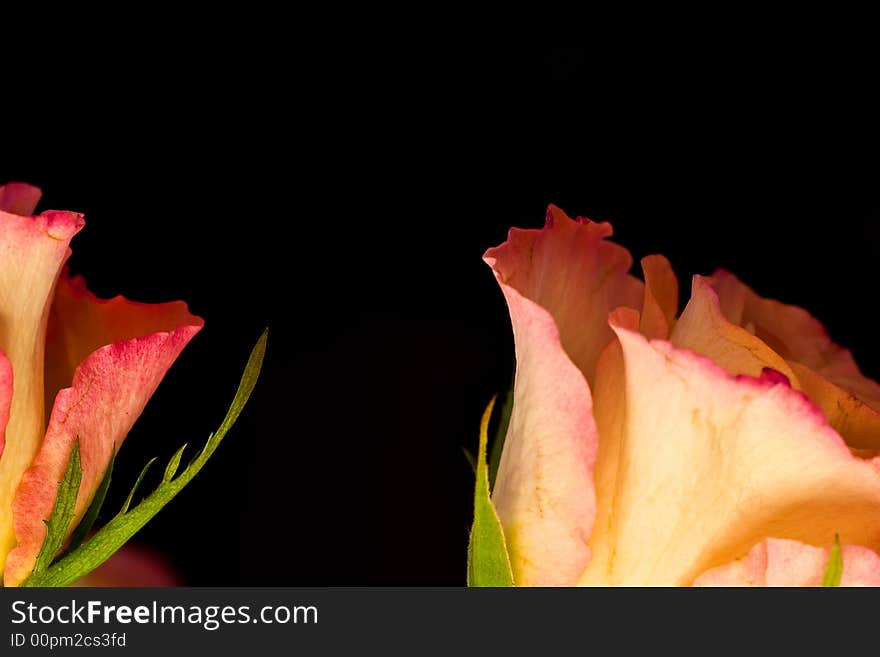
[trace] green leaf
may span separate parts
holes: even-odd
[[[156,489],[130,511],[129,506],[138,485],[146,472],[145,467],[131,492],[123,510],[74,552],[59,560],[43,573],[33,573],[22,586],[66,586],[98,567],[108,559],[184,488],[203,467],[239,416],[253,390],[258,378],[265,353],[268,330],[265,331],[256,344],[250,356],[234,399],[225,417],[216,433],[211,434],[203,449],[177,477],[162,481]],[[182,455],[182,448],[172,458],[165,472],[173,477]]]
[[[829,553],[829,557],[823,579],[822,587],[839,587],[843,571],[843,563],[842,552],[839,537],[836,533],[834,541]]]
[[[481,423],[476,476],[474,507],[474,518],[469,540],[467,581],[468,586],[483,587],[508,587],[514,585],[512,572],[502,527],[490,497],[488,471],[486,460],[488,424],[495,401],[494,396],[485,410]]]
[[[512,383],[505,397],[504,403],[501,408],[497,429],[492,444],[488,471],[490,490],[494,490],[494,486],[506,436],[512,410],[513,406],[514,392],[514,384]]]
[[[154,457],[146,463],[131,489],[120,511],[117,515],[118,516],[124,515],[128,510],[135,495],[148,470],[157,459],[157,457]]]
[[[73,532],[68,545],[63,554],[65,555],[74,551],[83,541],[94,524],[97,518],[107,494],[111,480],[113,468],[115,463],[116,451],[114,447],[108,466],[103,479],[88,509],[79,524]]]
[[[167,465],[163,478],[163,483],[166,483],[172,480],[178,469],[182,456],[187,444],[184,444],[172,457],[172,458]]]
[[[78,438],[74,443],[69,456],[63,479],[59,484],[57,495],[53,510],[49,520],[44,521],[47,527],[46,536],[36,560],[32,575],[43,573],[50,565],[65,539],[68,527],[73,518],[77,495],[81,483],[82,471]]]

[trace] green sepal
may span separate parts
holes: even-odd
[[[163,483],[166,483],[172,480],[178,469],[182,456],[187,444],[183,444],[172,457],[167,466],[163,478]]]
[[[82,477],[82,472],[79,443],[78,437],[74,442],[68,460],[63,478],[60,482],[53,510],[49,520],[42,521],[46,524],[46,535],[35,563],[31,576],[42,574],[48,569],[58,551],[63,545],[70,523],[73,519],[77,495]]]
[[[136,493],[147,472],[155,461],[157,460],[157,457],[153,457],[145,464],[130,491],[117,516],[123,515],[127,512]]]
[[[70,541],[62,556],[70,553],[76,550],[88,534],[95,522],[103,505],[111,481],[116,455],[115,445],[108,466],[104,476],[89,507],[78,525],[71,535]]]
[[[514,392],[514,384],[512,383],[505,396],[501,409],[497,427],[493,441],[489,461],[488,471],[490,491],[494,490],[495,483],[508,428],[513,406]]]
[[[71,584],[101,565],[121,547],[187,485],[206,463],[241,413],[257,382],[265,353],[268,330],[260,338],[252,351],[233,401],[218,430],[210,436],[204,447],[183,472],[174,477],[182,455],[182,448],[177,451],[166,468],[163,480],[154,491],[133,508],[129,509],[133,497],[151,462],[147,464],[131,491],[121,511],[75,551],[57,561],[47,569],[41,572],[34,571],[22,585],[34,587],[57,587]]]
[[[839,536],[835,534],[834,542],[829,551],[829,556],[822,582],[822,587],[839,587],[843,571],[843,562],[841,545],[839,540]]]
[[[469,541],[467,579],[468,586],[477,587],[509,587],[515,585],[502,526],[490,497],[488,467],[486,463],[489,421],[495,401],[494,396],[485,410],[481,423],[475,486],[474,507],[474,518]]]

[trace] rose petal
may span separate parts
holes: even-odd
[[[850,542],[877,550],[880,546],[880,464],[855,457],[806,397],[773,378],[731,377],[711,361],[664,341],[649,341],[634,331],[615,325],[625,361],[625,430],[620,449],[613,508],[607,512],[614,522],[607,532],[592,543],[595,555],[580,582],[586,584],[685,585],[710,568],[733,561],[768,535],[813,544],[829,544],[837,531]]]
[[[582,374],[570,360],[561,346],[557,327],[547,312],[509,287],[502,286],[509,305],[515,335],[517,364],[513,408],[492,497],[505,533],[516,584],[522,586],[570,585],[576,582],[589,558],[588,540],[595,511],[592,471],[598,439],[589,388]]]
[[[723,313],[718,295],[711,285],[711,280],[700,276],[693,276],[691,298],[675,326],[670,339],[674,345],[688,349],[711,359],[730,374],[760,377],[763,371],[769,367],[787,376],[793,388],[800,389],[800,384],[794,373],[783,358],[755,335],[728,320]]]
[[[594,399],[594,414],[600,437],[594,472],[596,495],[596,518],[590,541],[593,559],[601,563],[610,559],[613,549],[609,536],[613,529],[614,519],[611,514],[617,489],[617,479],[621,449],[625,435],[626,419],[625,394],[626,382],[622,347],[619,340],[614,339],[603,352],[597,365],[596,382],[593,387]],[[612,325],[625,327],[633,331],[640,331],[640,325],[644,326],[637,311],[629,308],[618,308],[609,315]]]
[[[614,339],[603,352],[598,361],[593,389],[594,397],[594,413],[600,437],[594,473],[597,503],[596,519],[590,543],[601,551],[611,549],[610,543],[600,538],[611,530],[613,519],[610,514],[616,489],[618,461],[625,425],[625,375],[622,350],[618,340]],[[611,312],[610,321],[615,325],[641,332],[648,337],[666,339],[675,322],[678,306],[678,282],[669,262],[663,255],[652,255],[641,259],[645,280],[643,309],[641,314],[634,309],[622,307]],[[600,553],[594,557],[600,561],[608,558],[608,553]]]
[[[642,308],[643,283],[628,273],[633,260],[626,249],[605,239],[613,234],[611,225],[582,219],[573,221],[559,209],[551,205],[548,210],[544,229],[537,230],[510,229],[507,242],[486,252],[484,259],[492,266],[499,281],[507,285],[548,312],[556,323],[566,353],[592,384],[596,361],[604,348],[614,337],[607,323],[608,312],[620,306]]]
[[[167,561],[158,553],[129,542],[95,570],[75,582],[72,586],[81,587],[172,587],[181,585],[180,579]]]
[[[59,390],[71,385],[76,368],[92,353],[103,346],[156,332],[172,332],[182,326],[203,326],[203,320],[190,314],[186,303],[181,301],[153,304],[131,301],[120,295],[108,300],[98,298],[89,291],[82,276],[71,277],[65,270],[60,278],[49,318],[46,342],[46,372],[45,389],[46,407],[50,408]]]
[[[647,337],[653,339],[668,339],[670,333],[675,324],[675,318],[678,310],[679,296],[678,281],[667,258],[661,255],[651,255],[642,259],[641,263],[645,279],[644,299],[641,316],[641,332]]]
[[[797,361],[826,376],[833,375],[863,379],[849,351],[833,343],[821,323],[802,308],[759,296],[730,272],[718,269],[709,280],[720,298],[725,314],[733,313],[732,309],[739,306],[739,312],[727,319],[739,325],[753,324],[755,333],[784,358]],[[872,397],[880,398],[880,385],[865,378],[864,383],[870,388]]]
[[[0,211],[0,301],[0,348],[6,355],[12,367],[15,393],[12,399],[6,431],[6,445],[0,461],[0,565],[15,542],[12,525],[12,501],[23,472],[28,468],[37,452],[44,434],[45,424],[43,389],[45,336],[51,298],[61,268],[69,253],[69,241],[84,225],[81,215],[69,212],[45,212],[39,216],[29,217]]]
[[[513,409],[492,498],[505,531],[516,585],[573,585],[589,559],[588,541],[595,510],[592,471],[598,441],[587,377],[592,374],[601,349],[609,342],[613,334],[598,327],[593,312],[607,314],[609,304],[629,301],[637,304],[641,285],[626,273],[631,263],[627,251],[602,239],[611,233],[608,224],[576,223],[551,206],[544,230],[512,230],[506,244],[488,251],[483,259],[491,266],[508,303],[514,332],[517,362]]]
[[[0,187],[0,211],[21,216],[28,216],[32,215],[42,195],[41,190],[34,186],[23,183],[8,183]]]
[[[845,440],[851,448],[880,450],[880,412],[851,392],[835,384],[806,366],[790,360],[789,365],[799,380],[803,390],[822,411],[829,423]]]
[[[14,524],[18,545],[7,557],[4,575],[6,585],[18,585],[31,570],[45,535],[43,519],[49,517],[57,494],[57,483],[61,478],[74,440],[79,438],[83,472],[72,528],[84,513],[104,475],[114,448],[118,449],[165,374],[188,342],[202,328],[203,320],[188,313],[185,304],[138,304],[119,297],[105,302],[86,292],[81,280],[62,281],[54,308],[57,321],[50,354],[60,359],[47,369],[56,377],[75,359],[105,341],[111,341],[84,358],[73,374],[71,387],[62,389],[56,397],[43,444],[30,469],[25,473],[14,501]]]
[[[829,557],[830,549],[816,547],[791,540],[768,539],[753,547],[745,557],[729,564],[711,569],[698,577],[693,586],[725,586],[814,587],[821,586]],[[880,586],[880,555],[862,546],[844,545],[842,549],[843,567],[840,586]]]
[[[719,296],[725,315],[734,323],[753,326],[758,337],[789,362],[806,394],[819,405],[834,428],[839,431],[850,445],[857,448],[880,449],[880,384],[862,375],[850,351],[835,344],[830,338],[821,323],[802,308],[761,297],[729,272],[719,270],[712,275],[712,284]]]

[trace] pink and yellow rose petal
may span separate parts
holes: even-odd
[[[829,547],[838,533],[845,544],[843,585],[878,585],[880,576],[880,386],[862,375],[849,352],[832,343],[820,323],[803,310],[760,297],[726,271],[693,279],[690,300],[678,316],[678,284],[669,262],[660,255],[642,260],[645,283],[628,273],[633,260],[625,249],[607,240],[611,226],[582,219],[575,221],[551,205],[543,230],[511,230],[507,241],[484,255],[508,303],[514,333],[517,361],[513,408],[492,498],[505,532],[516,585],[815,585],[821,582]]]
[[[43,520],[50,516],[73,443],[79,439],[83,472],[71,530],[85,513],[107,469],[113,451],[119,447],[164,376],[188,342],[203,327],[203,319],[190,314],[185,303],[141,304],[119,297],[102,301],[87,291],[83,279],[69,276],[64,265],[71,253],[69,242],[85,225],[82,215],[72,212],[47,211],[33,215],[41,191],[29,185],[14,183],[0,186],[0,562],[5,587],[22,583],[32,570],[46,532]]]

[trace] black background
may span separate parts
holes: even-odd
[[[473,479],[460,448],[474,446],[480,413],[492,394],[507,387],[514,359],[505,303],[480,255],[504,239],[508,226],[540,227],[547,204],[614,224],[616,239],[639,257],[659,251],[669,256],[686,292],[690,275],[727,266],[763,294],[808,307],[871,375],[880,376],[875,317],[880,208],[874,126],[873,76],[854,67],[872,53],[826,47],[820,38],[780,46],[775,31],[757,49],[753,36],[716,41],[716,34],[645,41],[631,35],[596,42],[599,27],[585,30],[583,47],[544,46],[529,39],[490,43],[453,34],[427,41],[407,33],[355,40],[331,34],[308,45],[295,45],[307,26],[286,38],[190,41],[191,34],[154,36],[146,53],[120,55],[124,34],[87,61],[60,57],[17,82],[0,155],[0,180],[27,180],[45,189],[43,207],[84,211],[88,226],[74,239],[71,265],[101,297],[120,293],[141,301],[185,300],[207,323],[162,384],[121,451],[111,505],[117,504],[147,457],[169,457],[180,442],[202,442],[224,414],[248,351],[266,325],[271,330],[264,376],[240,422],[199,477],[139,535],[139,540],[164,552],[192,585],[461,585],[463,581]]]

